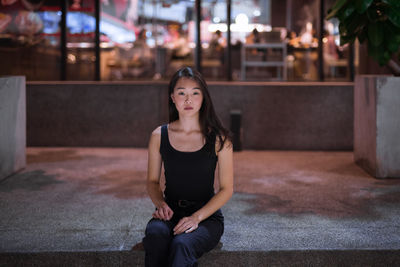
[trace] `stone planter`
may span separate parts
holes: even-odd
[[[25,77],[21,76],[15,76],[13,77],[6,77],[0,78],[0,180],[7,177],[26,166],[26,104]]]
[[[400,178],[400,77],[384,76],[361,75],[356,77],[354,88],[354,158],[355,162],[370,174],[377,178]]]

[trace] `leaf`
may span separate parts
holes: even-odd
[[[347,0],[337,0],[334,5],[328,12],[328,14],[326,18],[328,20],[336,16],[337,12],[346,4]]]
[[[342,21],[349,18],[350,16],[355,14],[355,7],[354,2],[350,1],[337,12],[336,17],[341,21]]]
[[[369,20],[369,21],[374,22],[375,22],[379,20],[379,16],[378,9],[377,9],[372,8],[368,9],[366,13]]]
[[[378,62],[381,67],[385,65],[387,64],[385,63],[389,60],[384,60],[386,59],[382,57],[380,58],[379,58]]]
[[[348,17],[342,23],[345,27],[347,31],[347,33],[353,33],[353,32],[359,23],[359,21],[360,15],[356,13],[355,12],[354,16]]]
[[[353,15],[344,20],[342,24],[344,24],[346,27],[346,33],[344,34],[349,35],[358,34],[362,28],[364,28],[367,24],[368,26],[368,21],[365,15],[361,15],[356,12],[354,12]]]
[[[384,51],[383,57],[385,60],[389,60],[391,57],[391,53],[387,51],[385,53]]]
[[[346,0],[337,0],[333,6],[332,9],[339,9],[348,1]]]
[[[368,26],[368,39],[372,45],[377,46],[381,44],[383,40],[384,34],[383,36],[383,31],[378,23],[370,23]]]
[[[339,32],[341,36],[344,35],[348,34],[347,33],[347,28],[345,23],[340,23],[339,26]]]
[[[400,27],[400,10],[395,8],[392,8],[388,10],[388,14],[387,15],[389,19],[395,26]]]
[[[398,0],[383,0],[381,1],[393,7],[400,7],[400,1]]]
[[[382,66],[386,64],[390,58],[391,57],[389,52],[386,51],[384,52],[383,53],[384,49],[382,46],[374,46],[369,44],[368,47],[368,52],[369,56],[370,56]]]
[[[350,43],[354,42],[354,41],[356,37],[356,35],[351,35],[349,36],[345,35],[341,35],[340,38],[340,46],[342,46],[348,43]]]
[[[390,33],[390,29],[389,31],[385,31],[386,41],[386,45],[387,49],[390,53],[394,53],[399,51],[400,47],[400,34],[397,35],[393,33]]]
[[[392,41],[391,39],[387,45],[388,50],[392,53],[394,53],[398,51],[400,47],[399,43],[398,43],[393,39]]]
[[[379,63],[381,66],[386,65],[386,63],[390,60],[391,56],[391,54],[390,53],[386,51],[380,58]]]
[[[363,43],[367,37],[367,31],[364,27],[359,33],[358,35],[358,39],[360,43]]]
[[[396,42],[400,44],[400,33],[398,36],[397,34],[394,38]]]
[[[392,23],[388,21],[385,24],[385,29],[386,29],[391,32],[389,33],[395,35],[400,35],[400,27],[398,27]]]
[[[353,5],[348,5],[344,11],[343,14],[344,18],[346,18],[350,16],[355,10],[355,6]]]
[[[355,0],[356,8],[358,13],[361,14],[365,12],[371,4],[372,4],[373,0]]]
[[[395,30],[395,26],[389,22],[388,23],[388,27],[387,25],[384,29],[384,37],[385,41],[384,41],[386,49],[385,50],[389,51],[390,55],[391,54],[398,51],[399,50],[400,40],[398,40],[398,38],[400,35],[398,36],[394,30]]]
[[[374,46],[370,44],[368,44],[368,52],[369,56],[371,56],[374,60],[379,62],[381,57],[382,57],[381,51],[381,47]]]
[[[400,0],[337,0],[334,5],[329,11],[328,18],[336,17],[339,21],[339,25],[340,41],[341,45],[352,42],[357,38],[362,43],[368,42],[368,54],[381,65],[387,64],[393,53],[400,53]]]

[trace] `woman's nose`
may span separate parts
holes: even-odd
[[[187,96],[185,100],[186,103],[190,103],[191,101],[191,100],[190,96]]]

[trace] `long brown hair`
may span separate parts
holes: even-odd
[[[186,78],[190,79],[194,81],[198,84],[203,95],[203,101],[199,113],[199,121],[202,133],[205,137],[207,141],[211,143],[215,143],[216,139],[212,138],[214,137],[218,138],[219,142],[219,147],[218,151],[221,151],[224,145],[226,140],[230,140],[231,136],[230,132],[224,127],[215,112],[211,98],[208,89],[206,82],[202,76],[199,72],[189,67],[183,67],[176,72],[172,77],[168,87],[169,107],[169,121],[170,123],[179,119],[179,114],[172,100],[171,96],[178,81],[182,78]]]

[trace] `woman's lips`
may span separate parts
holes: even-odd
[[[183,109],[188,110],[192,110],[194,108],[190,107],[186,107]]]

